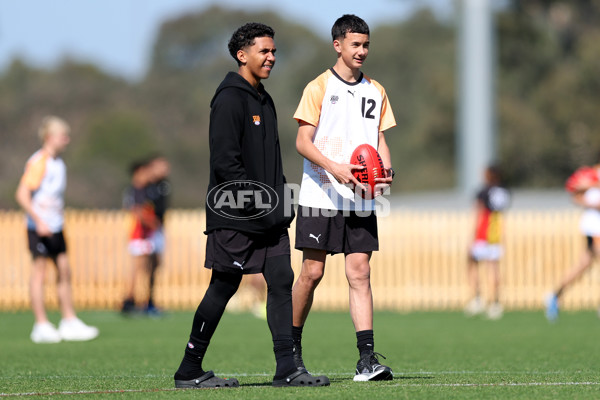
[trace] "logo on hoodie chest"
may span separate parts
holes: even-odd
[[[260,115],[254,115],[252,116],[254,125],[259,126],[261,124],[261,120]]]

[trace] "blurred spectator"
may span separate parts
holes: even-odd
[[[503,253],[503,249],[501,244],[503,229],[502,213],[510,206],[510,192],[504,187],[499,167],[493,165],[486,168],[484,175],[485,186],[476,195],[476,222],[474,239],[469,251],[468,266],[468,277],[473,296],[465,308],[466,315],[472,316],[486,312],[488,319],[500,319],[503,314],[503,308],[499,301],[499,288],[500,284],[499,261]],[[480,296],[479,262],[485,262],[489,267],[491,289],[490,293],[489,304]]]
[[[160,227],[160,222],[156,215],[154,205],[148,196],[148,187],[153,179],[153,172],[148,161],[134,162],[131,168],[131,184],[125,191],[123,199],[123,206],[131,212],[131,222],[128,250],[132,257],[132,270],[129,285],[121,311],[125,314],[130,314],[136,310],[135,298],[137,281],[140,274],[152,276],[152,255],[155,251],[154,234]],[[145,301],[144,309],[148,307],[148,301]]]
[[[168,179],[170,172],[170,165],[167,159],[163,156],[158,155],[151,158],[148,164],[150,177],[148,185],[146,187],[146,194],[148,199],[153,205],[158,224],[157,229],[153,231],[150,239],[153,245],[153,251],[150,256],[149,285],[149,297],[145,312],[150,315],[157,316],[160,314],[160,310],[155,306],[153,295],[157,269],[160,266],[165,243],[164,232],[164,217],[168,207],[169,199],[171,192],[171,185]]]
[[[16,192],[16,200],[26,213],[29,248],[33,257],[33,263],[30,284],[30,295],[35,322],[31,336],[31,340],[36,343],[55,343],[64,340],[91,340],[99,335],[98,328],[87,325],[77,318],[73,305],[70,268],[67,255],[67,248],[63,233],[64,192],[66,187],[66,166],[59,156],[66,148],[70,141],[70,128],[64,120],[54,116],[49,116],[44,118],[39,129],[39,135],[42,142],[42,148],[32,155],[28,161]],[[44,282],[47,259],[52,259],[57,268],[57,291],[62,318],[57,330],[48,319],[44,303]]]

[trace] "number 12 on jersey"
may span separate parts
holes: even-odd
[[[362,104],[361,108],[362,116],[363,118],[374,119],[375,119],[375,117],[372,113],[374,110],[376,106],[376,101],[373,99],[367,99],[364,97],[362,97]],[[365,114],[365,110],[368,105],[368,108]]]

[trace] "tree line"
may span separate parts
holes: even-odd
[[[277,50],[276,68],[264,85],[276,101],[284,166],[288,181],[300,182],[302,160],[295,150],[296,123],[292,117],[305,85],[334,63],[335,57],[329,38],[319,36],[300,23],[272,13],[248,13],[215,7],[165,22],[155,42],[148,72],[140,82],[133,83],[105,73],[93,65],[65,59],[56,69],[38,69],[16,58],[0,75],[0,133],[3,145],[0,149],[0,208],[15,208],[14,192],[28,156],[40,146],[35,133],[42,116],[55,113],[69,121],[73,129],[71,146],[64,157],[69,167],[68,206],[92,208],[119,208],[122,190],[129,182],[128,167],[133,161],[154,153],[162,153],[172,161],[173,207],[197,207],[203,205],[208,173],[208,107],[217,85],[228,72],[237,68],[227,51],[227,42],[234,29],[248,21],[261,21],[274,27]],[[496,112],[498,156],[511,186],[541,188],[560,186],[575,167],[599,161],[600,137],[594,130],[600,125],[600,113],[596,112],[600,81],[596,66],[600,56],[600,2],[591,0],[579,2],[533,0],[525,2],[515,1],[495,14],[496,68]],[[398,125],[386,134],[396,172],[395,192],[452,188],[455,184],[456,111],[457,105],[457,24],[455,18],[440,19],[424,8],[405,20],[385,25],[371,26],[371,48],[363,70],[386,87]]]

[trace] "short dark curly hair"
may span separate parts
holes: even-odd
[[[241,64],[237,57],[237,52],[246,47],[254,44],[254,39],[258,37],[267,37],[274,38],[275,32],[271,27],[261,23],[251,22],[252,23],[247,23],[236,30],[233,34],[228,44],[228,48],[231,55],[240,66]]]
[[[333,41],[339,38],[344,38],[347,33],[356,33],[370,35],[369,27],[365,21],[359,17],[355,15],[351,14],[346,14],[341,17],[337,19],[332,27],[331,32]]]

